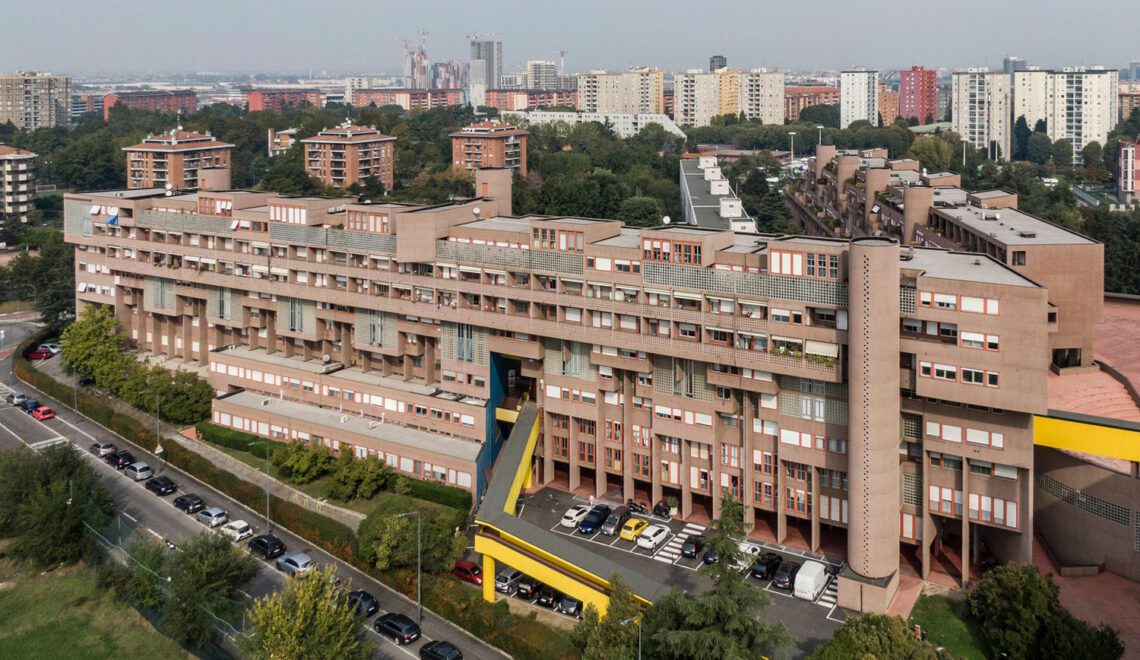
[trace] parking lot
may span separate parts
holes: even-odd
[[[711,589],[711,583],[704,575],[701,552],[694,559],[681,556],[681,547],[686,540],[695,536],[712,536],[716,531],[684,521],[643,515],[634,516],[646,519],[652,525],[663,525],[668,529],[667,536],[652,549],[640,546],[635,542],[600,533],[583,534],[576,529],[561,525],[562,516],[574,505],[591,504],[587,498],[548,488],[526,497],[521,503],[520,517],[569,538],[594,552],[670,586],[676,586],[689,593],[696,594]],[[837,587],[833,577],[815,602],[794,598],[790,591],[775,588],[770,581],[753,578],[746,570],[740,577],[768,593],[772,602],[765,615],[784,624],[797,642],[795,649],[789,649],[782,657],[799,657],[809,654],[815,646],[828,639],[847,617],[855,614],[836,605]],[[749,553],[756,556],[768,551],[780,556],[783,562],[801,564],[808,559],[821,560],[820,556],[757,541],[746,541]],[[829,571],[833,572],[839,568],[837,564],[823,560]],[[603,502],[612,506],[617,503]]]

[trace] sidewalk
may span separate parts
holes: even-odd
[[[164,422],[159,425],[163,443],[176,443],[182,447],[196,453],[213,464],[258,487],[264,487],[266,481],[265,472],[232,457],[207,443],[197,440],[194,429],[181,430]],[[272,477],[269,481],[269,492],[279,498],[341,522],[356,532],[366,515],[346,509],[312,497]],[[99,393],[96,397],[120,414],[133,417],[148,427],[154,427],[154,417],[136,409],[110,395]],[[49,360],[33,363],[33,367],[56,380],[69,386],[75,387],[76,378],[71,374],[66,373],[58,357]],[[94,390],[87,390],[88,394],[95,394]]]

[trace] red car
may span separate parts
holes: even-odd
[[[55,356],[50,350],[43,348],[38,348],[28,354],[27,359],[32,360],[45,360]]]
[[[474,562],[464,560],[460,560],[455,562],[452,574],[459,579],[477,586],[481,586],[483,581],[481,568]]]
[[[47,420],[55,417],[54,411],[49,406],[41,406],[32,411],[32,416],[38,420]]]

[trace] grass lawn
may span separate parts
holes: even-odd
[[[0,314],[6,314],[8,313],[34,311],[33,301],[10,300],[6,300],[4,301],[0,301]]]
[[[964,597],[922,594],[913,608],[910,619],[911,624],[920,624],[926,632],[926,641],[943,647],[954,656],[975,660],[986,660],[988,646],[981,631],[976,624],[961,617],[958,612],[964,605]]]
[[[61,568],[44,575],[28,567],[0,561],[0,574],[4,579],[0,588],[0,657],[21,659],[74,657],[79,658],[193,658],[174,641],[160,634],[128,604],[115,602],[108,594],[97,589],[94,570],[84,565]]]
[[[310,496],[319,499],[326,498],[330,486],[331,478],[328,474],[309,483],[300,485],[293,484],[281,474],[278,468],[271,463],[269,467],[270,476],[277,479]],[[208,443],[213,447],[259,470],[264,474],[265,464],[264,455],[258,456],[251,453],[215,444]],[[349,502],[329,501],[331,503],[344,508],[366,514],[370,513],[377,505],[384,496],[385,492],[380,492],[368,500],[355,499]]]

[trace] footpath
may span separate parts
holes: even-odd
[[[235,458],[203,441],[198,440],[196,430],[192,428],[181,430],[162,421],[159,425],[160,435],[163,443],[176,443],[245,481],[258,486],[264,486],[267,480],[265,471],[254,467]],[[313,497],[271,476],[268,480],[270,494],[345,524],[356,533],[365,515]],[[154,417],[138,410],[114,397],[92,390],[87,390],[88,394],[96,395],[119,414],[133,417],[145,426],[153,427],[155,423]],[[77,387],[77,377],[66,372],[60,359],[56,358],[32,364],[36,369],[73,388]]]

